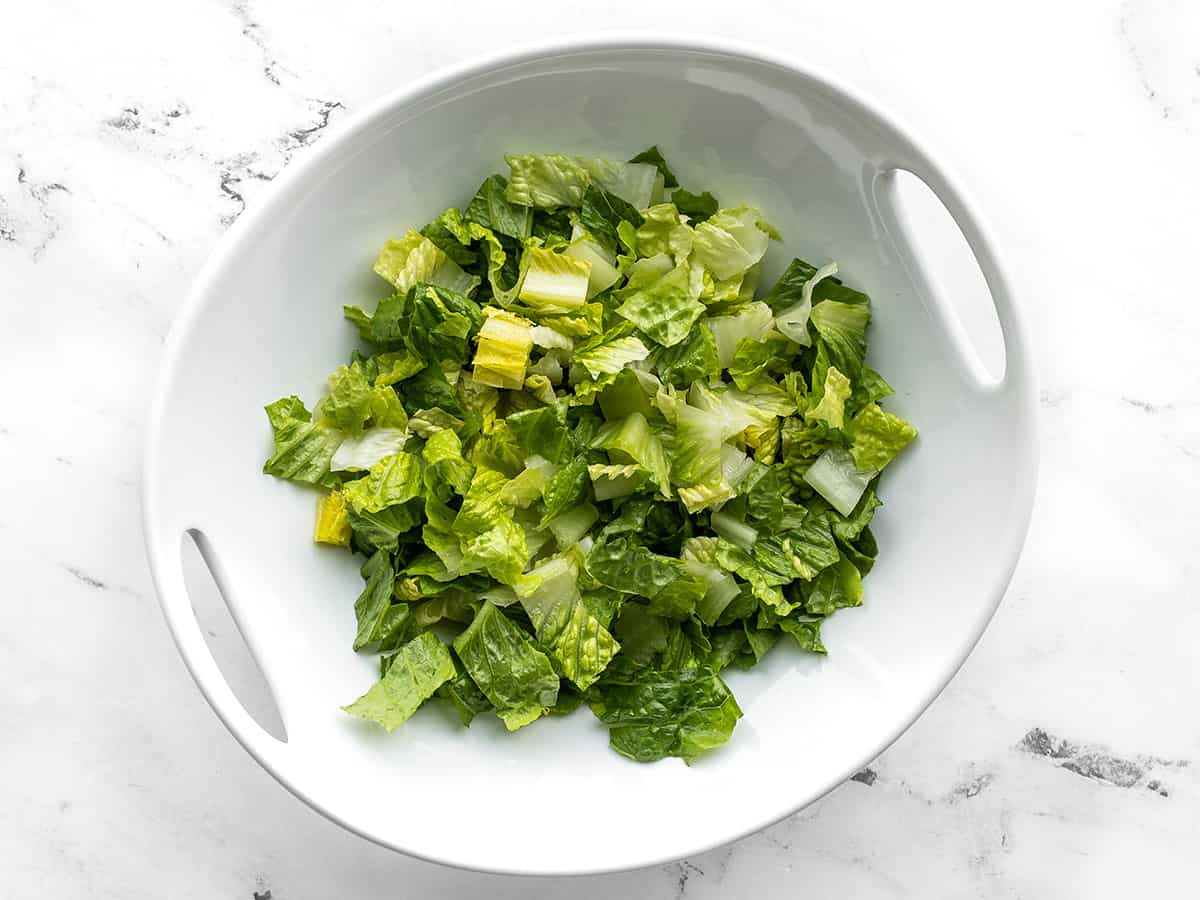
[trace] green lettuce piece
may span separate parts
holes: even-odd
[[[691,222],[695,224],[701,223],[715,215],[719,207],[719,203],[713,195],[706,191],[699,194],[695,194],[682,188],[678,188],[671,192],[670,199],[680,214],[688,216]]]
[[[860,408],[870,403],[877,402],[895,393],[891,385],[876,371],[864,365],[859,380],[855,385],[851,400],[852,408]]]
[[[360,364],[356,362],[349,366],[340,366],[328,377],[329,390],[319,407],[321,418],[330,426],[352,435],[359,433],[371,415],[370,403],[372,388]]]
[[[837,273],[837,264],[833,263],[818,269],[799,259],[794,259],[764,300],[776,314],[776,326],[778,330],[801,346],[810,346],[811,340],[808,325],[817,288]],[[823,291],[821,299],[829,299],[829,291]]]
[[[693,537],[684,542],[683,558],[718,567],[745,580],[749,585],[751,594],[756,601],[784,615],[795,607],[785,599],[780,586],[791,581],[791,574],[784,574],[762,567],[747,551],[723,538],[715,537]],[[738,601],[733,599],[717,622],[722,625],[730,609],[736,610]]]
[[[476,470],[454,521],[454,532],[462,535],[469,536],[481,533],[489,529],[502,519],[512,517],[512,506],[502,498],[501,491],[507,480],[506,476],[500,472],[480,466]]]
[[[462,269],[474,266],[479,261],[479,254],[472,249],[473,239],[468,233],[467,223],[461,211],[452,207],[446,210],[436,219],[422,228],[419,233],[431,241]]]
[[[848,544],[858,540],[861,535],[868,527],[876,511],[882,504],[873,488],[868,487],[853,510],[846,517],[830,509],[827,514],[833,535],[840,541]]]
[[[580,455],[568,462],[551,477],[544,488],[543,495],[545,510],[540,527],[546,527],[548,523],[586,498],[589,481],[587,456]]]
[[[605,374],[614,374],[630,363],[641,361],[649,355],[649,349],[636,337],[632,336],[633,323],[625,322],[577,346],[574,356],[574,361],[585,368],[594,380]]]
[[[742,714],[731,692],[717,674],[707,667],[662,671],[618,657],[588,693],[588,702],[593,713],[610,728],[610,746],[619,753],[640,762],[649,762],[668,757],[679,757],[690,763],[703,753],[726,742]]]
[[[572,218],[575,214],[574,210],[566,208],[544,209],[535,208],[533,214],[532,238],[540,242],[541,246],[547,249],[558,249],[572,240],[573,228]]]
[[[675,268],[649,285],[626,296],[616,311],[620,316],[633,323],[649,337],[664,347],[672,347],[684,341],[691,333],[695,324],[706,311],[706,307],[692,296],[688,267],[684,264]]]
[[[622,222],[627,222],[636,228],[642,224],[643,216],[638,210],[617,196],[594,186],[589,186],[583,195],[579,217],[580,224],[609,248],[616,248],[620,241],[618,230]]]
[[[450,700],[458,713],[464,727],[469,726],[476,716],[493,709],[492,704],[465,671],[458,671],[453,679],[447,682],[438,690],[437,695]]]
[[[627,368],[616,374],[611,383],[606,385],[599,394],[597,400],[606,421],[612,422],[636,412],[644,416],[653,416],[652,396],[657,393],[660,384],[655,377],[633,369]]]
[[[734,314],[703,319],[704,325],[711,331],[716,342],[719,364],[722,369],[728,368],[733,364],[738,348],[744,340],[762,341],[771,333],[774,320],[769,309],[764,303],[749,303]]]
[[[814,305],[811,315],[811,321],[818,334],[829,365],[835,367],[853,381],[860,377],[867,348],[866,330],[870,320],[870,307],[866,304],[848,304],[835,301],[825,301]]]
[[[357,624],[356,634],[353,644],[354,651],[379,652],[395,648],[413,637],[410,607],[406,604],[393,604],[392,599],[395,577],[387,552],[379,550],[367,560],[362,569],[366,584],[354,606]]]
[[[494,708],[509,730],[515,730],[537,719],[556,703],[559,687],[559,680],[547,655],[538,649],[531,638],[491,602],[485,602],[469,626],[453,642],[454,649],[468,674]]]
[[[650,612],[648,605],[631,600],[621,606],[620,613],[612,629],[620,642],[622,659],[646,663],[665,652],[671,634],[679,628],[678,623]]]
[[[721,419],[708,411],[698,409],[688,404],[681,404],[676,407],[677,422],[673,457],[671,461],[671,479],[674,484],[682,486],[699,485],[717,486],[722,478],[721,457],[721,448],[727,436],[725,426]]]
[[[701,265],[717,279],[727,279],[745,272],[761,260],[765,254],[771,233],[763,227],[762,213],[749,205],[735,208],[720,210],[696,227],[691,260]]]
[[[412,289],[409,300],[410,309],[407,327],[406,339],[410,347],[431,363],[451,363],[457,366],[465,365],[471,356],[471,339],[479,330],[484,317],[481,308],[466,296],[449,289],[430,284],[418,284]]]
[[[613,463],[618,464],[636,463],[646,470],[660,491],[669,497],[670,491],[670,464],[659,437],[651,428],[645,417],[640,412],[634,412],[621,420],[607,423],[597,433],[592,443],[592,448],[607,450]]]
[[[728,369],[731,377],[737,387],[744,390],[763,379],[785,374],[791,369],[792,361],[799,350],[798,345],[788,339],[776,334],[768,333],[763,339],[745,338],[739,341]]]
[[[713,333],[707,328],[692,328],[684,340],[658,352],[656,360],[656,369],[662,382],[685,388],[695,381],[716,378],[720,372],[716,343]]]
[[[797,304],[803,300],[805,286],[816,279],[820,269],[798,258],[794,258],[778,281],[763,299],[777,313]],[[849,304],[869,305],[869,299],[867,295],[847,287],[836,277],[825,277],[813,284],[811,300],[815,303],[831,300]]]
[[[678,181],[660,152],[658,146],[654,145],[641,152],[629,160],[630,163],[647,163],[655,166],[663,179],[664,188],[673,188],[678,187]]]
[[[495,232],[520,240],[530,237],[532,233],[533,211],[529,206],[511,203],[505,197],[508,181],[499,174],[487,177],[464,211],[465,218]]]
[[[587,169],[581,164],[578,158],[559,154],[543,154],[539,155],[506,155],[505,159],[511,169],[505,195],[508,202],[520,205],[544,208],[564,206],[577,207],[581,204],[584,193],[591,179]]]
[[[477,466],[501,472],[508,477],[515,477],[524,467],[524,454],[507,424],[506,420],[498,419],[475,440],[468,452],[469,460]]]
[[[653,165],[637,163],[623,163],[587,157],[575,157],[558,154],[506,155],[505,159],[511,170],[505,197],[509,202],[538,208],[579,207],[588,186],[593,183],[614,194],[638,209],[648,206],[658,171]]]
[[[596,618],[584,602],[577,583],[578,572],[574,565],[562,557],[554,557],[528,573],[541,584],[531,593],[520,600],[534,627],[538,641],[558,664],[563,675],[581,690],[586,690],[596,679],[619,650],[619,646],[611,634]]]
[[[599,511],[591,504],[585,502],[568,510],[548,521],[546,526],[555,537],[557,543],[560,548],[565,548],[574,544],[586,535],[599,518]]]
[[[419,524],[419,514],[414,513],[406,503],[389,507],[378,512],[360,511],[348,506],[346,512],[356,547],[368,550],[386,549],[393,552],[397,550],[400,535],[408,532]]]
[[[529,561],[530,552],[525,531],[511,518],[502,518],[494,526],[483,532],[462,540],[463,557],[461,565],[464,571],[486,570],[491,576],[501,583],[513,586],[520,582],[522,573]]]
[[[462,442],[454,431],[449,429],[442,429],[429,436],[421,450],[421,456],[425,463],[426,488],[435,489],[435,481],[445,485],[456,494],[465,495],[469,489],[474,472],[473,466],[464,459]]]
[[[562,464],[567,460],[570,447],[570,431],[566,415],[568,406],[566,400],[560,400],[551,405],[534,410],[528,410],[511,414],[505,420],[508,427],[526,455],[539,455],[556,464]]]
[[[308,409],[298,397],[293,395],[278,400],[265,407],[269,422],[274,432],[275,448],[279,449],[281,442],[286,436],[289,427],[310,422],[312,417]]]
[[[307,484],[327,484],[330,479],[330,466],[333,456],[345,435],[337,430],[312,421],[311,414],[295,396],[279,400],[265,408],[273,430],[274,451],[264,464],[263,473]]]
[[[409,441],[409,433],[403,428],[382,427],[368,429],[361,435],[354,437],[348,437],[340,443],[329,463],[332,471],[365,471],[384,458],[404,449]]]
[[[807,515],[799,528],[763,536],[753,545],[753,558],[760,568],[776,575],[785,583],[793,579],[810,580],[839,560],[839,553],[826,516],[814,512]]]
[[[841,429],[844,424],[845,406],[851,395],[851,382],[836,367],[831,366],[827,369],[823,390],[820,396],[820,401],[805,412],[804,416],[807,422],[819,422],[833,429]]]
[[[841,558],[832,566],[823,571],[803,590],[804,598],[804,608],[807,613],[817,615],[828,615],[840,608],[861,606],[863,594],[861,576],[857,568],[848,560]]]
[[[628,496],[638,491],[649,478],[649,473],[638,464],[589,464],[588,475],[591,480],[593,493],[597,501],[611,500]]]
[[[428,366],[404,383],[402,401],[404,407],[411,415],[423,410],[438,408],[461,419],[465,414],[455,389],[449,382],[440,366]]]
[[[405,293],[420,281],[446,288],[462,294],[470,294],[479,283],[479,279],[466,273],[442,250],[428,238],[410,229],[402,239],[386,241],[374,265],[375,272],[397,288],[401,293]]]
[[[821,640],[820,630],[823,619],[819,617],[808,616],[801,618],[783,618],[778,623],[778,627],[786,633],[791,635],[802,649],[808,652],[823,654],[827,652]]]
[[[916,429],[904,420],[883,410],[876,403],[871,403],[857,413],[847,429],[851,440],[850,453],[858,469],[878,471],[887,466],[917,435]]]
[[[460,566],[464,572],[485,570],[495,579],[505,584],[516,585],[529,560],[530,552],[524,530],[514,521],[514,505],[505,498],[503,489],[508,479],[501,473],[483,467],[477,468],[451,529],[460,538],[463,555]]]
[[[647,599],[655,613],[681,619],[689,616],[708,588],[705,580],[691,572],[682,560],[653,553],[626,537],[597,542],[586,558],[587,573],[601,584],[618,591]]]
[[[534,466],[526,468],[512,479],[507,482],[501,490],[502,499],[520,509],[525,509],[541,497],[545,482],[545,475],[542,468]]]
[[[444,643],[434,634],[425,632],[407,643],[392,657],[386,674],[362,696],[342,709],[361,718],[378,723],[389,733],[405,721],[444,684],[455,677],[454,661]]]
[[[346,498],[351,508],[356,511],[377,512],[391,506],[404,503],[420,495],[423,486],[420,458],[404,451],[384,458],[374,465],[364,477],[347,483],[345,487]]]
[[[694,240],[694,231],[689,225],[683,222],[675,205],[671,203],[660,203],[646,209],[637,232],[637,250],[640,255],[650,257],[661,253],[670,255],[679,260],[686,259],[691,252]]]

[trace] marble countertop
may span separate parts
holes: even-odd
[[[1200,870],[1200,674],[1196,507],[1200,502],[1200,314],[1194,269],[1200,256],[1200,7],[1177,0],[966,3],[614,2],[600,6],[561,0],[532,17],[511,4],[462,3],[453,18],[436,4],[270,0],[118,0],[104,3],[8,3],[0,32],[0,453],[6,477],[0,532],[0,897],[185,898],[579,897],[1108,897],[1193,895]],[[287,794],[241,750],[209,710],[177,656],[158,610],[142,550],[138,490],[143,425],[167,330],[186,286],[225,228],[290,160],[373,96],[442,65],[500,46],[582,27],[688,28],[752,41],[829,69],[894,110],[956,169],[991,222],[1032,326],[1042,386],[1042,480],[1026,550],[1000,614],[959,676],[914,727],[867,769],[797,816],[733,845],[658,869],[577,880],[498,878],[440,868],[381,849],[340,830]]]

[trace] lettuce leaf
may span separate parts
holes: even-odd
[[[656,367],[662,382],[684,388],[695,381],[702,381],[717,377],[720,371],[716,342],[711,329],[693,327],[684,340],[662,350],[657,354]]]
[[[694,194],[682,188],[679,188],[671,192],[670,200],[680,214],[688,216],[691,222],[698,224],[703,222],[716,214],[720,204],[713,195],[706,191],[699,194]]]
[[[328,483],[330,476],[330,464],[334,454],[344,438],[344,434],[335,429],[313,421],[311,415],[301,402],[295,396],[282,399],[266,407],[268,418],[273,428],[274,451],[264,464],[263,473],[303,483],[315,485]]]
[[[603,334],[590,339],[577,347],[574,356],[575,362],[583,366],[594,380],[606,374],[615,374],[627,365],[645,359],[649,354],[648,348],[636,337],[632,336],[633,324],[626,322],[611,329]]]
[[[719,676],[707,667],[662,671],[620,658],[613,661],[600,680],[588,693],[588,702],[593,713],[610,728],[610,746],[619,753],[640,762],[649,762],[668,757],[679,757],[690,763],[703,753],[727,742],[742,712],[732,694]]]
[[[530,577],[541,582],[534,591],[520,600],[534,627],[538,643],[546,649],[557,663],[563,675],[581,690],[586,690],[596,679],[620,649],[617,642],[584,602],[577,583],[578,572],[574,565],[564,557],[556,557],[531,570]]]
[[[658,146],[654,145],[641,152],[629,160],[630,163],[645,163],[655,166],[663,179],[664,188],[673,188],[678,186],[678,181],[660,152]]]
[[[468,675],[491,704],[508,729],[515,730],[536,720],[555,704],[559,689],[559,680],[547,655],[537,648],[532,639],[491,602],[485,602],[468,627],[453,642],[454,649]]]
[[[622,222],[627,222],[636,228],[643,224],[643,216],[637,209],[619,197],[595,186],[589,186],[583,195],[579,217],[580,224],[609,248],[616,248],[620,241],[618,230]]]
[[[836,301],[825,301],[814,306],[811,315],[811,321],[819,336],[830,366],[835,367],[853,381],[860,377],[867,348],[866,330],[870,320],[870,307],[866,304],[848,304]]]
[[[736,208],[720,210],[696,227],[691,258],[719,279],[727,279],[745,272],[761,260],[765,254],[771,234],[765,229],[761,212],[753,207],[742,206]]]
[[[390,506],[404,503],[420,495],[423,486],[420,458],[404,451],[386,457],[375,464],[365,476],[345,484],[345,495],[350,507],[359,512],[378,512]]]
[[[404,645],[392,656],[386,674],[362,696],[342,709],[352,714],[379,724],[389,733],[405,721],[445,683],[456,676],[454,662],[446,645],[432,633],[425,632]]]
[[[486,178],[464,211],[465,218],[495,232],[520,240],[530,237],[532,233],[533,212],[530,206],[510,203],[505,195],[508,183],[503,176],[496,174]]]
[[[853,419],[848,430],[851,440],[850,453],[858,469],[878,471],[887,466],[917,435],[916,429],[902,419],[883,410],[874,402],[864,407]]]
[[[689,268],[685,264],[676,267],[650,284],[624,297],[621,305],[616,310],[617,314],[636,325],[642,332],[664,347],[672,347],[684,341],[691,333],[695,324],[706,311],[706,307],[691,295]]]
[[[553,404],[534,410],[527,410],[511,414],[505,420],[508,427],[526,455],[539,455],[556,464],[562,464],[567,460],[570,447],[570,433],[566,415],[568,406],[566,400],[559,400]]]
[[[410,229],[401,240],[388,240],[381,250],[374,266],[375,272],[397,288],[403,294],[421,281],[448,289],[463,294],[470,294],[479,283],[479,279],[463,271],[446,253],[427,237]]]

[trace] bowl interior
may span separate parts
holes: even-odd
[[[440,861],[500,871],[577,872],[632,867],[684,855],[761,827],[820,795],[895,739],[946,682],[980,634],[1007,582],[1023,533],[1030,473],[1029,411],[1023,404],[983,400],[962,380],[934,304],[915,289],[888,237],[874,187],[897,138],[885,124],[829,88],[793,71],[753,60],[692,49],[574,51],[478,70],[393,100],[327,142],[234,231],[173,345],[162,415],[150,449],[159,459],[146,496],[166,543],[193,527],[203,531],[224,572],[227,598],[277,698],[289,737],[274,771],[288,786],[326,813],[377,841]],[[352,654],[353,601],[362,585],[352,558],[311,543],[314,494],[260,474],[271,440],[262,405],[292,392],[314,401],[328,372],[347,357],[355,338],[340,306],[372,303],[387,292],[370,267],[381,242],[466,201],[507,152],[547,150],[623,158],[657,142],[687,188],[713,190],[724,203],[757,203],[785,237],[769,253],[765,284],[796,254],[818,264],[836,258],[846,281],[874,299],[870,362],[898,388],[889,406],[919,425],[921,440],[885,477],[876,528],[881,553],[861,609],[840,612],[824,628],[829,657],[816,659],[782,642],[762,667],[727,677],[745,713],[729,745],[689,768],[676,760],[639,766],[608,750],[605,730],[585,710],[510,734],[486,716],[465,731],[449,711],[427,707],[390,737],[339,711],[376,678],[375,659]]]

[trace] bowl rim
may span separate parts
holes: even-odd
[[[460,869],[508,875],[553,877],[615,873],[665,864],[735,842],[777,823],[826,796],[854,772],[878,757],[913,725],[955,677],[985,632],[1009,587],[1024,544],[1032,514],[1038,467],[1038,432],[1036,386],[1026,329],[1019,309],[1011,300],[1001,312],[1007,359],[1005,376],[995,390],[980,388],[981,394],[1012,390],[1028,421],[1019,447],[1024,481],[1013,488],[1019,510],[1009,546],[999,549],[1003,559],[1002,576],[991,587],[991,599],[959,644],[953,664],[912,704],[898,727],[863,751],[843,773],[807,796],[791,800],[747,826],[688,850],[685,854],[654,852],[584,868],[482,867],[456,852],[437,853],[403,846],[360,826],[320,802],[278,765],[278,757],[260,738],[267,734],[242,710],[231,710],[225,701],[233,694],[208,683],[191,656],[190,638],[168,606],[170,553],[161,546],[157,495],[167,403],[180,366],[180,351],[235,247],[262,220],[275,215],[282,196],[340,153],[349,141],[404,106],[489,72],[540,60],[603,52],[656,51],[693,53],[762,64],[782,70],[830,94],[862,116],[883,125],[904,145],[910,162],[935,175],[973,227],[975,240],[986,252],[992,273],[1000,279],[1002,270],[994,246],[978,212],[945,165],[914,140],[909,129],[892,114],[829,71],[796,58],[746,42],[706,34],[615,31],[600,34],[578,34],[525,43],[444,66],[377,97],[338,122],[324,139],[286,166],[217,241],[181,303],[167,335],[147,419],[141,482],[142,522],[148,560],[157,595],[172,636],[191,675],[214,711],[246,751],[293,795],[331,821],[376,844],[422,860]]]

